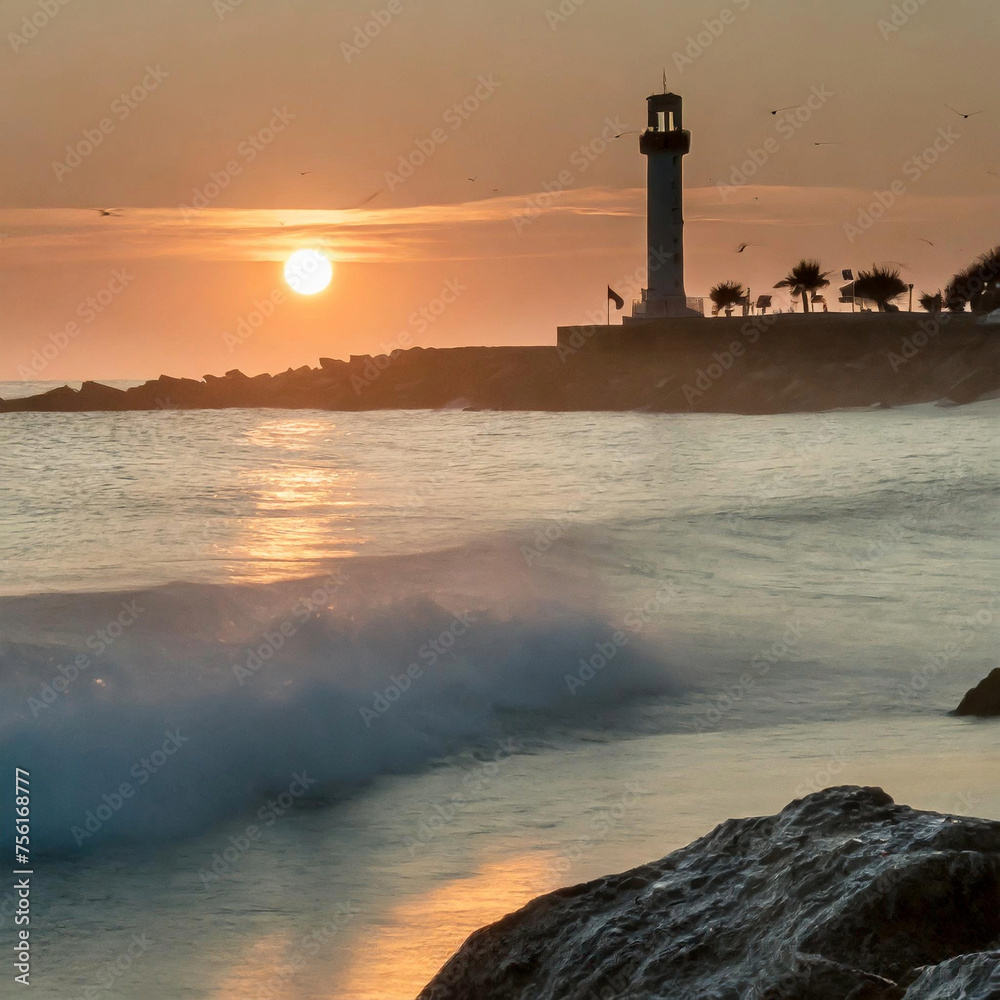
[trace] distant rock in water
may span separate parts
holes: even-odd
[[[975,687],[967,692],[954,714],[961,716],[972,716],[991,717],[1000,715],[1000,668],[996,668]]]
[[[838,787],[793,802],[776,816],[728,821],[707,836],[657,862],[537,898],[521,910],[473,934],[422,993],[419,1000],[590,1000],[607,997],[645,1000],[998,1000],[1000,985],[1000,823],[924,812],[898,805],[880,788]]]

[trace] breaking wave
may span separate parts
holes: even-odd
[[[612,620],[582,575],[551,559],[545,569],[531,566],[516,546],[472,547],[424,556],[348,560],[328,576],[275,584],[219,586],[182,583],[131,593],[53,594],[0,599],[0,765],[31,768],[32,844],[38,850],[61,853],[92,850],[117,840],[172,838],[193,834],[287,790],[303,773],[316,782],[307,793],[313,804],[329,801],[382,775],[414,772],[455,750],[550,716],[571,723],[640,696],[671,693],[679,682],[643,636]]]

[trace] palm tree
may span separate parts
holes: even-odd
[[[944,303],[950,313],[963,313],[970,299],[969,286],[971,275],[969,269],[955,274],[944,290]]]
[[[973,312],[988,312],[1000,302],[1000,245],[980,256],[968,267],[954,275],[945,290],[944,298],[946,307],[952,312],[964,312],[966,305],[970,305]]]
[[[802,259],[789,273],[785,278],[773,287],[778,288],[789,288],[793,297],[801,296],[805,314],[810,312],[810,299],[813,294],[830,285],[827,275],[831,272],[823,272],[819,261]]]
[[[710,290],[709,297],[718,310],[725,309],[727,317],[731,316],[734,307],[743,303],[746,299],[747,291],[741,283],[736,281],[725,281],[715,286]]]
[[[899,311],[895,307],[890,305],[892,300],[905,293],[909,286],[902,280],[898,269],[885,266],[874,265],[870,271],[860,271],[855,286],[855,296],[876,302],[879,312]]]
[[[943,306],[943,295],[940,290],[933,294],[925,293],[920,296],[919,303],[923,309],[932,314],[937,314],[942,312]]]

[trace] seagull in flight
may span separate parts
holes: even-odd
[[[780,113],[785,111],[795,110],[802,105],[796,105],[777,109],[770,112],[773,117]]]
[[[300,171],[300,176],[305,176],[310,174],[314,171],[308,170],[310,171]]]
[[[985,109],[967,114],[960,112],[952,106],[946,103],[944,106],[964,119],[968,119],[979,114],[985,113]]]
[[[474,183],[478,178],[478,174],[474,177],[467,177],[467,180]]]
[[[743,253],[747,249],[751,247],[758,246],[758,244],[744,242],[740,244],[736,252],[739,253]]]
[[[919,241],[924,242],[933,247],[935,244],[931,241],[925,238],[918,238]]]
[[[364,206],[370,203],[382,193],[382,189],[379,189],[358,204],[353,208],[359,208]]]
[[[631,135],[633,134],[637,135],[641,134],[640,130],[636,129],[631,129],[618,134],[614,135],[613,139],[618,139],[623,137],[627,135]]]
[[[837,145],[844,144],[841,142],[814,142],[813,145],[816,146],[822,146]]]
[[[120,210],[116,209],[94,209],[103,217],[116,217],[120,216]]]

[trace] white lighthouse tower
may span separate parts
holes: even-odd
[[[648,96],[648,125],[640,136],[640,152],[647,157],[647,250],[648,284],[633,311],[633,319],[652,319],[664,317],[687,317],[704,315],[686,297],[684,277],[683,157],[690,151],[691,135],[683,127],[683,102],[680,96],[670,93]]]

